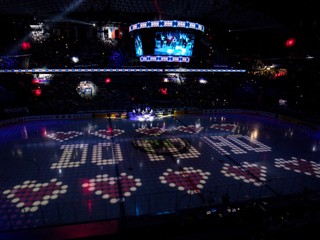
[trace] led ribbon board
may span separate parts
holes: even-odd
[[[191,22],[187,21],[171,20],[158,20],[156,21],[152,21],[140,22],[129,26],[129,32],[136,30],[148,28],[159,28],[163,27],[168,28],[180,28],[193,29],[198,30],[204,32],[204,26],[198,23]]]
[[[0,69],[0,73],[90,73],[106,72],[115,73],[132,73],[155,72],[161,72],[159,73],[166,72],[202,72],[211,72],[232,73],[243,73],[247,71],[244,69],[201,69],[195,68],[197,69],[181,68],[168,68],[164,69],[158,68],[86,68],[84,69]]]

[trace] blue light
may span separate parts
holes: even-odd
[[[175,27],[179,26],[178,25],[178,21],[177,20],[173,20],[172,22],[172,26]]]
[[[135,210],[135,215],[138,216],[140,215],[140,211],[138,207],[136,207]]]

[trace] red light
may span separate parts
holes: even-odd
[[[111,79],[110,78],[106,78],[105,81],[106,84],[111,83]]]
[[[29,50],[31,48],[31,44],[28,42],[22,42],[21,45],[20,45],[23,50]]]
[[[160,92],[164,95],[167,95],[168,93],[167,88],[160,88]]]
[[[285,45],[287,47],[293,47],[295,45],[296,41],[296,39],[294,38],[290,38],[286,40]]]
[[[91,200],[87,200],[87,205],[89,210],[92,210],[92,201]]]
[[[84,195],[88,195],[92,192],[89,191],[90,184],[89,179],[81,179],[80,182],[81,187],[82,185],[82,190]]]
[[[37,84],[40,83],[40,80],[36,78],[35,77],[32,81],[33,84]]]
[[[90,216],[91,219],[92,216],[92,201],[91,200],[87,200],[87,205]]]
[[[42,93],[42,91],[39,87],[38,89],[35,89],[33,90],[33,94],[37,97],[39,97]]]
[[[41,128],[41,136],[45,137],[46,135],[47,137],[47,132],[45,127]]]

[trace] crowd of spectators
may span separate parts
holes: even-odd
[[[320,113],[318,107],[320,85],[316,81],[318,77],[318,61],[313,60],[304,63],[294,62],[286,65],[286,74],[279,76],[275,75],[276,71],[268,71],[262,70],[263,61],[257,58],[245,61],[239,59],[235,56],[229,55],[222,57],[222,53],[209,59],[205,57],[206,47],[202,47],[201,54],[191,58],[190,63],[141,63],[134,55],[134,49],[132,37],[124,33],[121,38],[109,39],[100,39],[93,37],[82,38],[69,31],[73,27],[69,26],[69,30],[54,31],[44,40],[39,42],[31,41],[31,48],[23,52],[23,57],[0,57],[0,68],[5,69],[18,68],[25,65],[30,69],[45,68],[145,68],[213,68],[221,66],[225,68],[242,68],[248,70],[244,73],[179,73],[179,81],[164,82],[166,75],[155,73],[120,73],[111,75],[106,73],[56,73],[47,85],[33,84],[33,74],[10,74],[6,73],[0,75],[1,96],[1,118],[8,117],[4,113],[4,108],[17,107],[25,107],[29,109],[29,114],[53,114],[73,113],[81,111],[114,110],[128,110],[138,104],[148,104],[153,108],[192,108],[203,109],[226,108],[242,108],[268,111],[281,113],[319,123]],[[96,95],[88,98],[81,97],[77,92],[77,86],[82,81],[92,81],[97,87]],[[41,93],[37,95],[33,94],[36,88],[41,89]],[[199,78],[205,79],[206,83],[200,83]],[[111,82],[106,83],[105,78],[110,78]],[[281,100],[285,104],[280,104]]]
[[[145,68],[214,68],[218,66],[225,68],[242,68],[248,71],[244,73],[217,73],[213,74],[189,73],[181,73],[178,81],[163,82],[166,76],[154,73],[124,74],[115,74],[111,76],[105,73],[54,74],[53,79],[46,85],[32,84],[32,74],[0,74],[0,84],[2,93],[1,100],[1,111],[2,117],[6,117],[3,113],[5,108],[12,107],[27,107],[30,114],[65,113],[73,113],[79,111],[90,111],[115,109],[124,110],[129,109],[138,104],[148,104],[154,108],[164,108],[168,107],[208,109],[217,108],[240,108],[262,110],[286,114],[314,122],[319,122],[320,114],[316,107],[319,100],[320,86],[317,82],[319,61],[315,60],[297,61],[289,61],[285,64],[281,63],[286,69],[286,74],[277,76],[277,70],[267,71],[262,66],[268,64],[258,57],[248,60],[220,51],[205,37],[201,40],[203,47],[198,47],[198,54],[192,57],[190,63],[140,63],[135,55],[133,38],[126,32],[113,38],[100,38],[91,26],[87,29],[71,24],[59,27],[44,28],[45,38],[38,42],[39,36],[35,39],[27,39],[31,44],[29,49],[19,49],[17,53],[11,56],[0,56],[0,69],[25,68],[33,69],[42,68]],[[91,81],[96,85],[98,90],[95,96],[88,98],[83,98],[75,91],[80,81]],[[41,93],[33,94],[36,88],[41,89]],[[200,78],[205,79],[206,83],[199,83]],[[106,83],[105,78],[110,78],[111,82]],[[207,57],[208,50],[212,56]],[[283,100],[283,104],[278,103]]]
[[[147,104],[154,108],[193,108],[200,109],[237,108],[267,111],[288,115],[315,123],[319,123],[320,113],[316,106],[320,99],[318,93],[319,87],[313,79],[314,75],[298,73],[292,76],[284,76],[277,79],[271,79],[263,75],[255,75],[247,72],[245,73],[214,74],[182,73],[178,74],[181,81],[164,81],[166,78],[165,74],[155,73],[115,73],[111,74],[105,73],[57,73],[45,84],[33,83],[33,74],[1,74],[0,84],[2,93],[1,102],[2,116],[5,108],[16,107],[27,107],[30,114],[61,114],[74,113],[86,111],[90,112],[106,110],[130,111],[135,105]],[[81,81],[90,81],[95,84],[97,90],[92,96],[84,97],[77,92],[77,87]],[[33,89],[41,88],[41,94],[35,95]],[[207,83],[201,83],[198,79],[205,79]],[[278,101],[285,100],[283,104]]]

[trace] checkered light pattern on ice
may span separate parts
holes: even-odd
[[[184,132],[194,134],[196,134],[202,131],[203,129],[203,127],[199,126],[201,127],[197,127],[194,125],[190,125],[186,126],[179,126],[175,129],[182,132]]]
[[[320,164],[313,161],[307,161],[307,160],[294,157],[290,157],[292,158],[290,160],[286,160],[282,158],[276,158],[275,161],[275,167],[281,168],[299,173],[303,173],[310,176],[314,176],[318,178],[320,178]]]
[[[51,165],[51,169],[73,168],[78,167],[79,167],[86,162],[87,158],[88,149],[89,145],[87,144],[72,144],[68,145],[63,145],[59,148],[64,150],[58,162]]]
[[[79,136],[84,135],[84,132],[73,131],[69,131],[65,132],[60,131],[54,133],[46,134],[46,137],[50,138],[57,141],[61,142],[61,143],[69,140]],[[106,139],[111,139],[111,137],[115,137],[120,135],[124,133],[125,131],[121,129],[113,129],[109,128],[111,129],[102,129],[92,132],[91,135]]]
[[[130,197],[133,192],[137,191],[138,187],[142,186],[142,182],[139,178],[135,178],[131,175],[127,175],[124,171],[119,177],[109,177],[109,174],[98,175],[94,178],[91,179],[87,182],[82,184],[82,188],[90,192],[92,192],[96,195],[100,196],[104,199],[109,199],[110,203],[114,204],[120,201],[124,201],[126,197]],[[120,198],[119,192],[121,186],[122,198]]]
[[[201,155],[199,151],[181,138],[169,138],[160,140],[154,139],[140,139],[132,141],[134,147],[140,148],[146,152],[150,161],[161,161],[165,160],[165,155],[169,154],[175,158],[184,159],[197,158]],[[158,142],[162,144],[160,149],[157,148]]]
[[[83,132],[73,131],[69,131],[65,132],[59,131],[54,133],[46,134],[46,137],[50,138],[59,142],[63,142],[72,139],[81,135],[83,135]]]
[[[110,138],[115,137],[120,135],[124,133],[125,131],[121,129],[101,129],[96,131],[95,131],[91,134],[93,135],[101,138],[108,139],[112,139]]]
[[[120,144],[116,143],[112,143],[108,142],[109,143],[99,143],[95,145],[93,145],[92,162],[98,165],[108,165],[115,164],[121,161],[123,161],[123,157],[121,149]]]
[[[177,170],[176,171],[170,168],[165,171],[159,178],[162,184],[168,184],[171,188],[176,188],[181,191],[185,191],[189,194],[191,195],[195,194],[199,194],[206,183],[206,181],[211,174],[210,172],[204,172],[200,169],[195,169],[192,167],[184,167],[181,171]]]
[[[149,128],[138,128],[137,127],[136,132],[144,134],[150,136],[159,136],[166,131],[164,130],[166,129],[164,129],[157,127],[153,127]]]
[[[61,181],[59,181],[55,178],[48,182],[40,183],[35,180],[28,180],[24,181],[21,185],[17,185],[10,189],[3,191],[3,193],[6,197],[13,204],[19,209],[20,209],[22,213],[35,212],[42,206],[43,207],[49,204],[51,200],[55,200],[61,195],[66,193],[69,185],[63,185]],[[10,207],[3,203],[2,207]]]
[[[231,132],[235,132],[238,126],[234,124],[213,124],[209,127],[211,128],[219,130]]]
[[[259,186],[263,185],[266,180],[266,174],[267,170],[265,166],[261,166],[257,164],[245,162],[244,162],[239,166],[231,165],[227,163],[225,163],[221,171],[222,174],[227,177],[232,177],[236,180],[241,180],[246,183],[252,183],[257,186]]]
[[[203,137],[202,140],[203,140],[222,155],[240,154],[244,154],[248,152],[248,151],[259,152],[266,152],[271,151],[271,147],[268,146],[256,140],[244,135],[236,134],[234,135],[221,136],[217,136]]]

